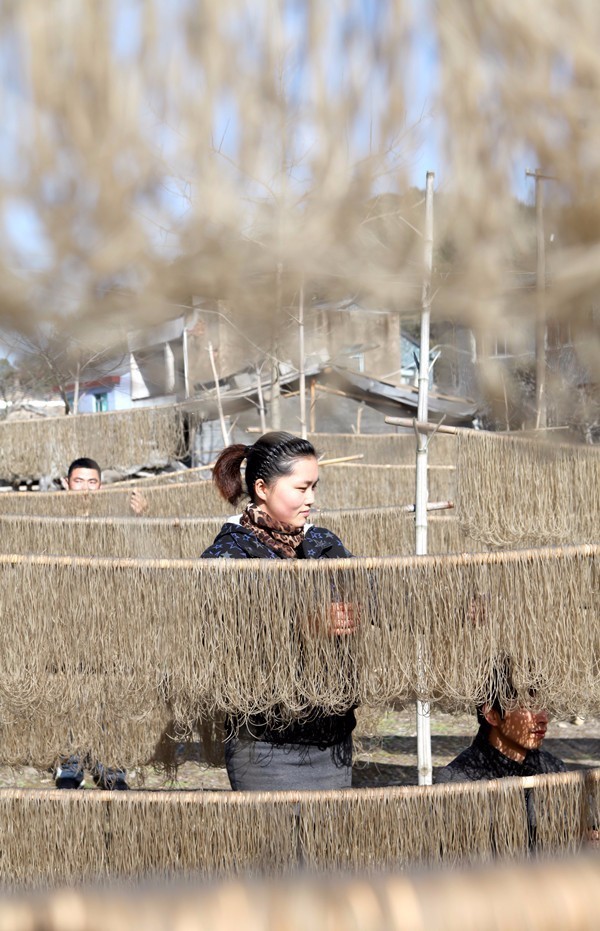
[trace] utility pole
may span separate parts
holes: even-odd
[[[423,272],[418,393],[418,405],[417,422],[427,424],[428,416],[430,324],[431,300],[431,284],[433,261],[433,200],[434,172],[427,172],[426,179],[424,247],[424,268]],[[427,555],[428,455],[428,441],[426,433],[420,431],[415,423],[415,430],[417,439],[416,470],[415,525],[416,530],[415,545],[416,555]],[[418,700],[416,708],[418,780],[419,785],[432,785],[432,762],[430,724],[430,702]],[[421,678],[422,654],[422,645],[417,643],[418,674]]]
[[[536,377],[536,428],[545,429],[547,425],[547,404],[546,381],[547,353],[546,290],[546,266],[544,220],[544,193],[543,182],[547,180],[558,180],[553,176],[542,173],[538,168],[533,171],[527,169],[525,173],[527,177],[533,177],[535,182],[536,240],[536,313],[535,339]]]

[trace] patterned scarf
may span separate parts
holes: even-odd
[[[264,544],[281,556],[288,558],[293,558],[297,556],[296,549],[304,539],[304,528],[295,528],[290,525],[276,521],[254,504],[250,502],[243,512],[240,521],[241,525],[252,532],[260,542]]]

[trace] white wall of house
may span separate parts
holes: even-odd
[[[106,388],[98,387],[91,389],[85,389],[80,393],[78,408],[78,413],[94,413],[104,411],[126,410],[132,407],[131,388],[131,377],[129,373],[121,374],[119,384],[106,386]]]

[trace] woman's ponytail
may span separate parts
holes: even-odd
[[[234,505],[244,495],[241,472],[241,466],[250,448],[240,444],[233,444],[222,450],[217,459],[213,471],[213,481],[220,495],[231,504]]]
[[[255,482],[261,478],[267,486],[280,478],[291,473],[298,459],[317,456],[314,446],[307,440],[281,431],[264,434],[252,445],[234,444],[227,447],[218,456],[213,471],[213,480],[219,492],[230,504],[235,505],[244,493],[241,471],[242,462],[246,459],[245,477],[248,497],[255,503],[254,490]]]

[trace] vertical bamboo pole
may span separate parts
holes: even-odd
[[[431,293],[431,284],[433,257],[433,194],[434,172],[427,172],[426,185],[424,247],[424,272],[423,276],[418,389],[418,409],[417,418],[419,422],[426,423],[428,419],[429,367]],[[427,555],[427,514],[428,492],[427,457],[428,443],[426,434],[419,431],[415,426],[417,437],[416,464],[416,496],[415,501],[416,555]],[[416,710],[417,728],[417,746],[418,780],[419,785],[432,785],[432,763],[429,702],[418,701]],[[419,665],[421,661],[421,645],[418,643]]]
[[[261,434],[265,434],[267,432],[266,421],[266,414],[263,391],[262,389],[261,372],[260,368],[257,366],[256,370],[257,376],[257,390],[259,413],[260,420]]]
[[[214,357],[214,352],[212,342],[209,342],[208,347],[208,351],[212,370],[215,381],[217,404],[221,428],[224,446],[229,446],[229,436],[225,420],[222,402],[221,398],[219,380]]]
[[[184,391],[184,398],[187,400],[190,396],[189,364],[189,354],[187,323],[185,315],[183,321],[182,341],[183,359]]]
[[[276,301],[275,312],[276,318],[273,322],[273,334],[271,346],[271,410],[270,414],[271,430],[276,431],[281,430],[281,396],[280,373],[278,356],[279,350],[279,330],[281,317],[282,287],[283,263],[278,261],[276,273]]]
[[[301,285],[299,297],[299,312],[298,316],[299,338],[299,387],[301,438],[307,439],[306,408],[306,387],[305,364],[305,336],[304,313],[304,289]]]
[[[78,414],[79,401],[80,391],[80,361],[77,362],[76,373],[74,390],[73,409],[73,414]]]
[[[536,390],[536,427],[544,429],[547,423],[546,384],[546,373],[547,335],[545,301],[545,248],[543,211],[544,207],[544,196],[543,179],[537,171],[535,177],[536,238]]]
[[[547,332],[546,309],[546,264],[544,218],[544,191],[543,182],[549,180],[559,180],[554,176],[546,174],[537,169],[533,171],[527,169],[525,175],[535,179],[536,242],[536,323],[535,344],[536,366],[536,428],[546,429],[547,423],[547,392],[546,385],[547,363]]]
[[[316,433],[316,378],[314,377],[310,379],[310,433]]]

